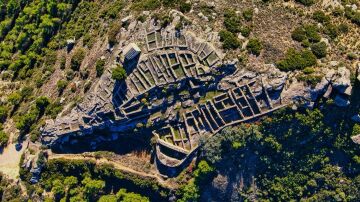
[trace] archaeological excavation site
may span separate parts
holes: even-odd
[[[349,72],[341,69],[337,72],[330,71],[314,89],[306,88],[294,90],[300,83],[289,83],[287,74],[280,71],[271,65],[264,66],[264,70],[258,72],[237,68],[236,59],[224,60],[221,47],[216,47],[218,40],[216,35],[198,36],[190,29],[178,30],[171,28],[165,30],[151,24],[145,26],[140,30],[133,31],[129,29],[126,40],[120,42],[121,46],[111,50],[114,59],[89,94],[66,115],[52,120],[47,120],[42,132],[41,139],[43,144],[52,148],[60,148],[66,145],[77,144],[79,137],[91,136],[90,150],[96,150],[97,144],[104,141],[109,142],[116,140],[124,134],[136,133],[153,136],[156,141],[155,150],[155,168],[164,176],[173,177],[179,174],[191,161],[202,141],[216,134],[227,126],[258,121],[261,117],[281,108],[299,103],[308,107],[312,108],[321,97],[327,98],[331,94],[340,100],[339,104],[347,105],[351,85],[343,81],[344,77],[349,76]],[[126,70],[127,78],[119,80],[112,78],[112,71],[118,66],[122,66]],[[105,133],[110,134],[106,139],[98,133]]]
[[[354,0],[108,0],[0,0],[0,202],[151,202],[286,202],[290,201],[313,202],[360,202],[360,1]]]

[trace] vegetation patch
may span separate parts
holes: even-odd
[[[259,56],[262,49],[262,44],[259,39],[255,38],[251,38],[248,43],[246,47],[248,51],[252,54],[257,55],[255,56]]]
[[[225,30],[222,30],[219,32],[220,40],[223,44],[223,48],[226,49],[236,49],[240,47],[241,47],[241,43],[237,36],[233,33]]]
[[[97,165],[91,161],[56,159],[48,162],[45,167],[42,176],[39,188],[50,191],[54,194],[54,200],[57,201],[63,200],[78,201],[95,201],[99,200],[103,201],[109,198],[116,198],[120,200],[131,199],[130,201],[149,201],[149,199],[157,201],[163,201],[168,194],[167,190],[159,186],[154,179],[141,178],[131,174],[124,173],[107,164]],[[116,195],[112,195],[113,191],[115,191]]]
[[[316,57],[310,50],[304,49],[300,51],[296,51],[295,49],[289,49],[286,54],[284,59],[281,60],[276,64],[279,69],[283,71],[301,70],[307,67],[313,66],[313,65],[317,64],[317,59]]]
[[[124,80],[127,76],[126,72],[123,66],[119,65],[118,65],[113,69],[112,74],[112,78],[119,81]]]

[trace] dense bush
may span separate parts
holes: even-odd
[[[96,76],[99,77],[103,74],[105,65],[105,60],[100,59],[96,61]]]
[[[23,87],[20,91],[20,95],[22,98],[22,100],[26,100],[30,98],[32,96],[34,88],[30,86],[27,86]]]
[[[237,36],[234,34],[230,32],[225,30],[222,30],[219,32],[220,40],[223,44],[223,48],[226,49],[237,49],[237,48],[241,47],[241,43]]]
[[[326,105],[322,112],[318,110],[295,112],[289,108],[278,111],[258,124],[243,124],[238,127],[225,129],[218,135],[206,140],[201,150],[202,158],[213,163],[218,173],[226,178],[240,175],[246,177],[246,172],[252,171],[255,175],[251,174],[247,176],[256,179],[241,184],[242,190],[236,189],[218,197],[215,192],[211,197],[217,197],[224,201],[230,201],[230,193],[238,196],[239,201],[245,201],[255,197],[260,201],[336,201],[337,199],[355,201],[360,200],[360,195],[356,188],[360,185],[360,165],[357,161],[360,148],[350,139],[352,126],[344,117],[333,117],[335,107]],[[341,157],[333,155],[334,150],[343,153]],[[211,181],[198,189],[211,185],[219,181]],[[194,193],[208,197],[201,190]],[[256,191],[252,190],[256,182]]]
[[[118,80],[119,81],[124,80],[127,76],[127,74],[123,66],[119,65],[117,65],[116,68],[113,69],[112,74],[112,79]]]
[[[311,45],[311,50],[317,58],[321,58],[326,57],[327,53],[327,47],[325,42],[321,42]]]
[[[6,146],[9,140],[9,138],[8,134],[6,134],[0,127],[0,148]]]
[[[213,177],[215,173],[215,170],[213,166],[209,165],[207,161],[203,160],[201,160],[198,164],[194,172],[193,173],[193,179],[189,180],[189,181],[186,185],[181,186],[177,193],[180,197],[178,201],[181,202],[195,201],[199,201],[201,190],[203,186],[210,182]]]
[[[71,69],[75,71],[78,71],[80,68],[82,62],[85,57],[85,50],[83,48],[80,48],[76,49],[72,57],[71,62]]]
[[[352,21],[354,23],[358,25],[359,27],[360,25],[360,12],[358,11],[351,10],[353,9],[350,7],[346,7],[345,10],[345,17]]]
[[[59,80],[56,85],[57,85],[57,89],[60,94],[62,93],[68,84],[68,82],[64,80]]]
[[[181,3],[180,4],[180,8],[179,8],[181,12],[186,13],[190,11],[192,7],[191,3],[183,2]]]
[[[42,113],[45,111],[46,107],[48,107],[50,103],[50,102],[49,98],[44,96],[41,96],[37,98],[35,102],[36,104],[37,109]]]
[[[294,0],[297,2],[302,4],[306,6],[310,6],[314,4],[316,1],[314,0]]]
[[[0,106],[0,123],[4,122],[6,119],[8,115],[8,108],[5,106]]]
[[[262,44],[259,39],[255,38],[251,38],[246,46],[247,50],[252,54],[257,55],[255,56],[259,56],[262,49]]]
[[[6,13],[6,15],[1,16],[0,25],[0,39],[2,42],[0,45],[1,54],[0,55],[0,69],[12,69],[14,72],[14,79],[18,78],[23,79],[31,75],[35,66],[42,61],[41,55],[46,55],[45,66],[53,66],[55,58],[52,53],[49,55],[44,51],[46,46],[57,47],[56,43],[49,43],[52,38],[57,34],[62,24],[68,21],[79,2],[78,0],[66,0],[56,3],[53,1],[38,0],[40,1],[14,1],[2,1],[1,9],[1,13]],[[10,55],[17,55],[17,57],[7,57]]]
[[[318,32],[318,28],[314,25],[309,25],[303,25],[299,27],[295,28],[291,35],[293,39],[297,41],[302,42],[306,40],[313,43],[315,42],[319,42],[321,38],[321,37]]]
[[[160,24],[162,28],[164,28],[168,26],[172,21],[173,20],[172,17],[173,16],[165,15],[163,16],[162,16],[158,19],[160,19]]]
[[[339,27],[333,24],[329,23],[325,25],[324,29],[324,33],[330,37],[331,39],[335,39],[339,34],[340,30],[339,32]]]
[[[100,198],[102,200],[116,197],[120,201],[148,201],[150,197],[153,201],[163,201],[167,195],[167,189],[162,188],[153,178],[144,178],[115,169],[112,165],[108,164],[97,165],[94,161],[73,160],[63,159],[55,159],[47,162],[44,167],[41,177],[41,181],[39,185],[44,189],[48,191],[52,190],[58,194],[58,201],[66,198],[70,201],[96,201]],[[125,191],[124,186],[132,190],[137,190],[139,194]],[[116,189],[120,189],[115,196],[113,193]],[[54,184],[54,182],[60,180],[62,184],[58,183]],[[107,196],[101,197],[102,195],[106,195]],[[148,198],[142,195],[148,196]],[[159,192],[163,194],[162,196]]]
[[[124,1],[115,1],[114,4],[110,5],[107,9],[104,9],[104,10],[100,17],[103,18],[107,19],[108,18],[114,19],[119,16],[119,15],[121,11],[126,5]]]
[[[21,95],[17,92],[14,92],[10,94],[7,99],[9,103],[10,102],[13,106],[16,106],[20,104],[22,100],[22,99]]]
[[[240,32],[241,28],[241,20],[240,16],[238,16],[234,10],[226,10],[224,14],[224,25],[227,31],[234,33],[236,33]]]
[[[52,118],[55,119],[57,115],[61,112],[63,108],[62,103],[61,105],[59,98],[58,100],[54,100],[56,101],[50,103],[46,109],[46,115],[48,115]]]
[[[117,42],[117,35],[119,32],[121,28],[120,23],[116,22],[115,23],[114,22],[109,30],[108,35],[108,43],[112,46],[116,44]]]
[[[338,28],[340,32],[345,34],[348,33],[349,29],[349,26],[347,24],[343,23],[341,23],[338,27]]]
[[[23,135],[29,132],[34,123],[38,120],[40,113],[40,111],[36,108],[31,108],[26,114],[19,116],[16,120],[16,121],[15,125],[18,130],[20,130],[20,134]]]
[[[318,10],[317,12],[316,10],[313,14],[312,18],[316,21],[320,23],[326,23],[330,22],[330,17],[327,15],[322,11]]]
[[[276,64],[279,69],[283,71],[287,71],[300,70],[304,69],[306,67],[312,66],[316,64],[317,62],[316,57],[310,50],[304,49],[300,51],[296,51],[295,49],[289,49],[286,54],[285,58]]]
[[[240,32],[242,36],[247,37],[249,36],[252,29],[250,28],[252,27],[246,26],[242,26],[240,30]]]
[[[253,17],[253,10],[251,9],[247,9],[243,11],[243,16],[246,21],[251,21]]]

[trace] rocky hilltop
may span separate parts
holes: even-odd
[[[115,140],[119,135],[132,132],[146,133],[151,130],[156,140],[156,155],[158,163],[158,167],[173,168],[181,167],[198,147],[201,139],[215,134],[227,126],[252,121],[282,107],[295,104],[312,108],[320,98],[334,96],[336,105],[344,107],[349,104],[348,97],[351,91],[350,76],[350,71],[343,67],[333,70],[329,70],[315,86],[310,86],[296,79],[293,73],[282,72],[273,65],[263,65],[252,70],[238,65],[236,59],[223,59],[222,49],[218,46],[220,38],[216,32],[211,32],[204,36],[196,36],[190,26],[180,31],[174,28],[174,24],[178,23],[179,16],[174,12],[174,20],[171,25],[164,29],[156,25],[154,21],[147,23],[139,24],[129,16],[123,20],[129,23],[128,29],[122,27],[120,46],[108,48],[114,59],[93,89],[87,94],[82,102],[77,104],[69,114],[52,120],[48,120],[42,130],[42,143],[51,147],[61,147],[61,145],[74,143],[73,137],[90,136],[96,136],[96,131],[106,131],[112,135],[107,141]],[[113,78],[112,71],[120,66],[124,68],[127,75],[126,79],[117,80]],[[91,143],[96,149],[96,141]]]

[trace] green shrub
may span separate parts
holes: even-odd
[[[97,77],[100,77],[103,73],[104,72],[105,60],[100,59],[96,61],[96,73]]]
[[[78,48],[74,53],[71,60],[71,69],[75,71],[78,71],[80,68],[82,62],[85,57],[85,50],[82,48]]]
[[[30,141],[32,142],[36,142],[39,138],[41,135],[40,131],[39,130],[35,130],[31,132],[30,135]]]
[[[60,102],[61,101],[57,100],[53,102],[49,104],[49,105],[46,109],[46,115],[50,115],[50,117],[54,119],[58,114],[62,111],[63,107]]]
[[[353,9],[350,7],[346,7],[345,10],[345,17],[349,19],[352,22],[358,25],[360,25],[360,12],[358,11],[351,10]]]
[[[293,39],[299,42],[301,42],[305,40],[309,40],[308,41],[313,43],[315,42],[319,42],[321,38],[321,37],[318,33],[318,28],[314,25],[302,25],[302,26],[295,28],[291,35]]]
[[[164,28],[168,26],[172,21],[173,20],[171,16],[167,15],[163,16],[160,18],[160,24],[162,28]]]
[[[37,109],[41,112],[44,112],[46,108],[50,103],[50,102],[49,98],[44,96],[41,96],[37,98],[35,102],[36,104]]]
[[[242,26],[240,30],[240,31],[242,35],[242,36],[247,37],[249,36],[252,29],[250,28],[252,27],[246,26]]]
[[[310,6],[314,4],[315,2],[315,0],[294,0],[297,2],[302,4],[306,6]]]
[[[243,16],[246,21],[251,21],[253,17],[253,10],[251,9],[247,9],[243,12]]]
[[[162,4],[167,7],[174,7],[176,5],[177,1],[180,1],[178,0],[161,0]]]
[[[337,7],[333,9],[332,14],[334,16],[343,16],[344,12],[344,11],[341,7]]]
[[[69,69],[65,72],[66,76],[65,74],[67,80],[69,81],[73,80],[74,76],[75,78],[75,74],[74,70],[70,69]]]
[[[3,106],[0,106],[0,123],[4,122],[6,119],[8,115],[8,111],[7,107]]]
[[[108,35],[108,43],[112,46],[116,44],[117,43],[117,39],[116,37],[119,32],[121,28],[120,23],[116,22],[115,23],[114,22],[109,30]]]
[[[355,124],[352,129],[352,134],[350,135],[355,136],[360,134],[360,125],[359,124]]]
[[[98,202],[116,202],[118,201],[118,197],[117,199],[116,195],[104,195],[99,198]]]
[[[220,40],[223,44],[223,48],[226,49],[236,49],[240,47],[241,47],[241,43],[239,39],[238,39],[236,35],[228,31],[224,30],[223,30],[219,32]]]
[[[2,147],[6,146],[9,140],[9,135],[7,134],[2,130],[0,130],[0,147]]]
[[[114,19],[118,16],[120,12],[125,6],[126,5],[124,1],[117,1],[113,2],[116,4],[111,5],[107,10],[106,8],[104,12],[101,16],[102,18],[106,17],[104,18],[109,18]]]
[[[315,72],[315,69],[312,67],[306,67],[303,71],[304,74],[311,74]]]
[[[259,39],[253,38],[251,39],[250,39],[246,47],[248,51],[252,54],[257,55],[255,56],[259,56],[262,48],[262,44]]]
[[[18,130],[20,130],[20,133],[23,134],[27,133],[30,129],[32,125],[36,122],[39,115],[39,113],[38,109],[34,108],[36,109],[31,109],[28,113],[17,118],[15,125]]]
[[[351,52],[347,54],[347,58],[350,60],[354,60],[357,59],[357,55],[355,53]]]
[[[32,96],[33,91],[33,87],[29,86],[27,86],[23,87],[20,91],[20,94],[23,100],[25,100],[29,98],[31,96]]]
[[[312,18],[316,21],[320,23],[326,23],[330,22],[330,17],[327,15],[322,11],[318,10],[317,12],[316,10],[313,14]]]
[[[307,67],[314,66],[317,62],[316,57],[310,50],[304,49],[300,51],[296,51],[296,50],[292,48],[288,50],[284,59],[280,61],[276,64],[279,69],[283,71],[301,70]]]
[[[192,7],[191,3],[183,2],[181,3],[180,4],[180,8],[179,8],[182,13],[186,13],[190,11]]]
[[[330,37],[331,39],[335,39],[339,34],[339,28],[336,26],[332,24],[329,23],[325,25],[324,29],[324,33]]]
[[[338,27],[338,28],[340,32],[345,34],[348,33],[349,29],[348,25],[344,23],[341,23]]]
[[[113,69],[112,74],[112,79],[114,79],[119,81],[124,80],[127,76],[125,69],[124,70],[123,66],[119,65],[117,65],[117,67]]]
[[[116,197],[118,201],[134,201],[145,202],[149,202],[149,198],[148,198],[144,196],[140,196],[142,195],[131,192],[127,192],[127,190],[125,189],[121,189],[116,193]],[[112,200],[111,197],[110,200]]]
[[[241,28],[241,20],[239,16],[238,16],[234,10],[226,10],[224,14],[224,25],[227,31],[234,33],[236,33],[240,32]]]
[[[22,99],[21,95],[17,92],[14,92],[10,94],[7,99],[9,103],[10,102],[13,106],[16,106],[20,104],[22,100]]]
[[[317,58],[321,58],[326,57],[327,53],[327,47],[325,42],[321,42],[311,45],[311,50],[313,53]]]
[[[302,81],[306,83],[312,87],[315,87],[317,83],[318,84],[321,81],[322,77],[321,75],[305,74],[301,74],[296,77],[299,81]]]
[[[59,93],[62,93],[68,84],[68,82],[64,80],[59,80],[57,83],[57,88]]]
[[[144,23],[146,20],[146,16],[144,15],[140,15],[137,17],[137,21],[141,21],[139,22]]]
[[[57,199],[57,201],[62,198],[65,194],[65,187],[62,181],[58,179],[57,179],[52,182],[52,187],[51,191],[54,195],[56,201]]]

